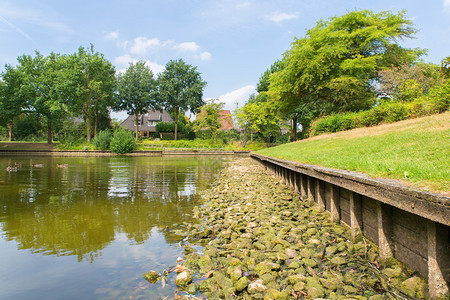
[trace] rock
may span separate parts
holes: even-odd
[[[289,248],[285,250],[285,254],[290,258],[294,258],[298,256],[298,255],[297,251],[296,251],[292,249]]]
[[[307,277],[306,280],[306,291],[308,295],[308,298],[313,299],[320,298],[324,297],[325,293],[325,291],[319,280],[315,277]]]
[[[304,275],[300,274],[296,274],[296,275],[289,276],[287,279],[290,284],[293,285],[297,284],[299,282],[303,282],[307,279],[306,278]]]
[[[401,275],[402,271],[400,267],[395,267],[397,268],[384,268],[386,269],[382,270],[382,273],[390,278],[399,277]]]
[[[305,265],[310,267],[313,268],[317,266],[317,262],[315,260],[307,258],[305,258],[301,260],[305,263]]]
[[[186,286],[190,283],[191,283],[193,279],[192,276],[189,271],[184,271],[180,273],[176,276],[175,283],[177,286]]]
[[[336,256],[331,259],[331,263],[335,265],[340,265],[345,264],[347,263],[346,259],[342,257]]]
[[[218,271],[215,271],[213,274],[213,279],[217,284],[218,286],[224,290],[234,287],[233,282],[222,273]]]
[[[269,273],[272,269],[272,265],[267,262],[262,262],[255,266],[255,272],[260,276],[261,276],[266,273]]]
[[[413,297],[421,298],[420,295],[417,295],[419,291],[419,294],[424,295],[425,285],[425,284],[421,278],[417,276],[415,276],[406,280],[401,283],[401,290],[409,296],[415,298]]]
[[[211,259],[208,255],[204,255],[199,259],[198,264],[199,268],[200,266],[200,272],[202,273],[206,273],[211,270],[213,269],[213,264]]]
[[[146,273],[143,276],[146,280],[153,284],[154,283],[157,281],[160,276],[157,272],[153,271],[150,271]]]
[[[263,284],[263,280],[262,279],[258,279],[248,284],[248,286],[247,291],[251,294],[264,293],[267,289],[267,287]]]
[[[246,276],[242,277],[236,282],[235,287],[237,291],[242,291],[247,288],[248,284],[249,284],[249,280]]]

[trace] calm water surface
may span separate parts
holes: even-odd
[[[201,203],[198,192],[207,188],[213,176],[230,157],[91,157],[87,158],[45,157],[22,157],[0,158],[0,299],[156,299],[175,295],[174,274],[169,277],[168,284],[163,288],[160,282],[152,285],[141,276],[149,270],[162,271],[175,263],[178,256],[183,256],[183,249],[179,244],[183,237],[176,234],[183,230],[186,222],[193,222],[191,217],[193,207]],[[22,167],[16,172],[6,172],[6,165],[21,161]],[[67,168],[57,168],[55,164],[67,164]],[[43,164],[43,167],[32,167],[31,164]]]

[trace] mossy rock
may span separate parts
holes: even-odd
[[[159,279],[160,275],[155,271],[150,271],[146,273],[143,276],[146,280],[153,284],[154,283]]]
[[[193,279],[192,276],[189,271],[184,271],[180,273],[176,276],[175,283],[177,286],[186,286],[191,283]]]
[[[242,291],[246,289],[250,281],[247,277],[243,276],[236,282],[235,287],[238,292]]]

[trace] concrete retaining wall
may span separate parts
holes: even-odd
[[[321,210],[326,210],[330,212],[330,216],[333,221],[343,223],[351,228],[352,238],[361,233],[379,247],[380,258],[385,259],[393,256],[428,279],[430,298],[435,299],[449,293],[450,266],[450,198],[437,194],[425,192],[407,187],[395,181],[371,178],[366,175],[354,172],[337,170],[308,165],[252,154],[250,156],[263,164],[266,169],[282,179],[286,185],[300,194],[302,198],[307,198]]]

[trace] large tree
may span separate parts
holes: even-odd
[[[17,117],[22,114],[25,104],[25,99],[21,92],[21,88],[23,84],[23,77],[21,73],[15,68],[7,64],[5,71],[1,75],[3,81],[0,81],[0,124],[8,126],[8,140],[11,141],[12,139],[12,131],[14,123]]]
[[[215,144],[217,140],[217,136],[218,132],[222,125],[221,120],[221,114],[225,103],[221,102],[216,99],[212,99],[207,101],[205,105],[201,106],[199,109],[200,111],[194,123],[194,131],[210,130],[212,136]]]
[[[175,118],[175,140],[177,140],[178,122],[178,115],[180,111],[184,112],[188,110],[193,112],[197,112],[199,107],[205,104],[203,100],[202,101],[203,90],[206,85],[206,82],[202,80],[201,75],[197,70],[197,68],[185,63],[182,59],[177,60],[171,60],[166,64],[165,69],[158,77],[158,96],[161,103],[164,103],[165,108],[173,113]]]
[[[71,104],[71,108],[76,115],[82,116],[85,121],[86,127],[86,132],[87,140],[91,141],[91,136],[96,134],[98,130],[100,117],[109,115],[109,108],[113,105],[114,91],[116,85],[115,70],[114,66],[99,53],[94,51],[92,43],[90,49],[86,49],[82,47],[78,48],[78,52],[70,56],[72,67],[72,74],[71,79],[76,91],[77,96]],[[94,126],[93,135],[92,132],[92,122]]]
[[[23,95],[27,98],[28,104],[32,113],[36,113],[39,117],[43,117],[46,121],[47,127],[47,139],[48,143],[53,143],[53,130],[67,113],[67,105],[68,99],[74,94],[66,75],[68,70],[67,57],[52,52],[46,58],[37,51],[35,57],[28,55],[23,55],[18,58],[19,63],[17,67],[20,72],[22,72],[24,78],[21,87]]]
[[[271,99],[280,103],[280,106],[295,109],[300,106],[307,109],[314,107],[315,111],[312,117],[319,115],[342,111],[354,111],[371,107],[375,102],[376,98],[373,88],[374,84],[378,79],[378,72],[383,69],[414,61],[423,51],[404,48],[399,45],[398,40],[405,38],[410,38],[417,31],[411,26],[412,22],[406,19],[403,11],[396,14],[388,12],[383,12],[376,14],[371,11],[365,10],[351,12],[341,16],[332,18],[326,21],[319,21],[315,27],[307,31],[306,37],[295,39],[290,50],[284,53],[282,70],[276,72],[271,76],[268,94]]]
[[[118,100],[115,107],[116,110],[125,110],[130,115],[135,115],[136,141],[138,140],[138,135],[139,117],[143,114],[147,113],[150,110],[160,109],[161,107],[156,98],[156,81],[153,77],[153,74],[150,68],[146,66],[144,61],[140,61],[135,64],[130,64],[128,68],[124,74],[118,74],[118,81],[117,94]]]

